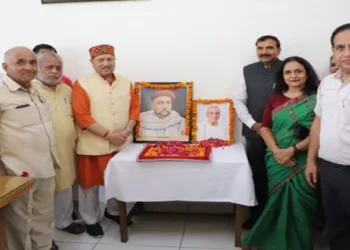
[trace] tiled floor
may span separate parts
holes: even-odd
[[[133,219],[134,225],[129,228],[129,241],[126,243],[120,243],[119,227],[116,223],[103,220],[102,226],[105,230],[105,234],[103,238],[99,239],[92,238],[86,234],[76,236],[60,231],[55,231],[55,239],[57,244],[61,250],[157,250],[187,250],[204,249],[209,250],[213,249],[228,250],[239,249],[234,247],[234,231],[233,216],[197,215],[191,215],[145,214]]]
[[[213,215],[180,215],[158,214],[145,214],[133,219],[134,225],[129,228],[129,241],[126,243],[120,243],[119,228],[115,222],[109,222],[104,220],[102,224],[105,231],[104,237],[100,239],[95,239],[85,234],[78,236],[73,236],[67,233],[60,231],[55,231],[55,239],[61,250],[181,250],[236,250],[240,248],[234,248],[234,231],[233,216]],[[328,248],[318,248],[314,250],[325,250]]]

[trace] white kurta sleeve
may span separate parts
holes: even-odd
[[[251,128],[256,122],[253,118],[251,114],[250,114],[246,105],[248,96],[247,95],[246,85],[243,72],[242,73],[240,79],[235,83],[234,88],[234,101],[236,112],[238,116],[238,117],[247,127]]]

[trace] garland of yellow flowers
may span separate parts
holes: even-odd
[[[192,141],[196,143],[196,137],[198,128],[197,123],[197,110],[198,104],[202,104],[206,105],[215,104],[229,103],[229,138],[228,143],[231,144],[234,142],[234,126],[235,114],[234,105],[232,99],[213,99],[209,100],[199,99],[193,100],[192,113]]]
[[[174,84],[155,84],[147,82],[139,82],[135,83],[135,85],[134,90],[138,99],[138,104],[140,99],[141,87],[143,87],[155,89],[174,89],[183,87],[187,87],[187,97],[186,104],[185,125],[185,135],[189,135],[190,133],[191,114],[192,104],[193,86],[193,82],[189,82],[184,81]],[[135,134],[136,138],[140,138],[140,133],[139,135],[140,128],[140,124],[138,121],[135,127]]]

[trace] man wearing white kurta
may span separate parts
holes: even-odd
[[[51,115],[55,136],[57,150],[61,168],[56,170],[55,183],[56,181],[55,204],[55,227],[72,234],[82,234],[85,230],[83,225],[72,221],[73,207],[73,193],[72,189],[75,179],[76,158],[75,155],[77,136],[73,114],[71,103],[72,89],[61,81],[63,65],[61,58],[54,52],[43,53],[38,55],[38,69],[37,80],[33,80],[33,86],[38,90],[45,100],[50,106]]]
[[[59,166],[56,150],[54,134],[50,117],[50,109],[36,89],[32,87],[31,81],[35,78],[37,71],[36,56],[30,49],[23,47],[17,47],[9,50],[5,53],[3,67],[8,76],[0,82],[0,160],[7,175],[15,176],[28,175],[35,178],[34,186],[29,191],[5,207],[0,210],[3,218],[7,250],[47,250],[52,248],[52,233],[51,226],[53,221],[54,205],[55,176],[54,165]]]
[[[220,120],[221,113],[220,109],[218,105],[214,104],[209,106],[206,113],[207,121],[204,122],[198,125],[197,135],[196,139],[198,141],[210,139],[210,138],[215,139],[228,140],[228,128],[219,123],[219,118]]]
[[[185,119],[176,111],[172,109],[173,101],[175,100],[176,96],[173,91],[169,90],[156,90],[153,94],[151,98],[152,102],[152,110],[141,113],[140,120],[140,135],[145,136],[179,136],[184,135],[185,123]]]

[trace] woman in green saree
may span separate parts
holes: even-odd
[[[305,59],[298,57],[292,57],[285,59],[277,76],[277,80],[274,94],[270,97],[265,110],[262,122],[261,135],[268,147],[265,159],[268,177],[269,199],[265,209],[254,226],[247,234],[243,242],[244,249],[249,250],[253,249],[272,250],[313,250],[313,231],[318,210],[318,192],[307,184],[303,170],[306,164],[308,141],[308,135],[314,116],[314,108],[316,101],[317,86],[319,81],[314,69]]]

